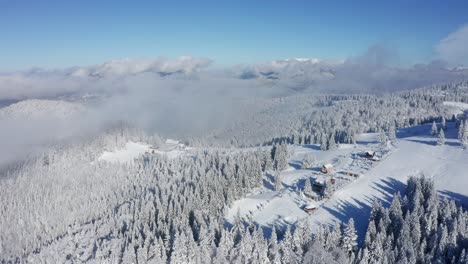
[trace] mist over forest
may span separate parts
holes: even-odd
[[[145,2],[40,2],[8,1],[0,4],[0,173],[0,263],[204,263],[295,263],[360,263],[468,263],[468,59],[468,28],[465,1],[423,2],[392,1],[328,2],[303,1],[283,2]]]

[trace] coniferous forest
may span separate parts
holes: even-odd
[[[386,209],[378,199],[373,203],[364,238],[358,237],[354,220],[312,228],[307,221],[298,221],[295,225],[261,226],[248,217],[236,216],[233,223],[226,222],[225,215],[229,206],[273,178],[278,184],[280,175],[273,172],[285,170],[288,165],[288,144],[326,144],[326,151],[341,143],[352,143],[354,134],[365,132],[390,131],[446,118],[443,108],[435,107],[444,100],[467,101],[466,95],[451,92],[450,97],[441,93],[447,89],[461,89],[457,84],[383,97],[319,98],[319,102],[327,100],[336,101],[334,119],[322,114],[311,114],[301,126],[299,134],[294,132],[288,137],[279,137],[269,145],[246,148],[246,151],[217,147],[196,150],[187,155],[172,158],[156,153],[148,152],[129,163],[117,164],[97,159],[101,150],[122,147],[128,140],[162,144],[159,136],[148,136],[142,131],[123,126],[109,130],[106,134],[78,144],[58,144],[45,154],[27,161],[10,165],[1,183],[0,194],[2,205],[0,220],[0,234],[2,261],[8,263],[23,262],[172,263],[468,263],[468,214],[463,206],[445,198],[441,198],[430,179],[423,177],[409,177],[404,192],[396,194]],[[457,117],[453,117],[460,128],[459,133],[460,140],[466,140],[466,121]],[[387,112],[384,119],[379,111]],[[349,105],[354,111],[345,111]],[[387,109],[395,109],[390,115]],[[315,161],[309,159],[308,166]]]

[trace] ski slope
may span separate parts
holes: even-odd
[[[468,203],[468,150],[463,150],[456,138],[457,132],[453,123],[448,123],[448,129],[446,133],[447,140],[445,146],[436,146],[437,139],[429,135],[430,124],[404,129],[398,132],[398,139],[390,142],[386,148],[388,154],[380,161],[366,167],[359,164],[359,168],[353,167],[352,155],[365,149],[378,149],[380,145],[376,142],[377,134],[364,134],[359,136],[356,146],[346,145],[336,150],[325,152],[300,146],[292,146],[294,153],[289,163],[294,166],[301,157],[307,153],[317,156],[320,165],[327,161],[335,164],[336,170],[345,169],[361,170],[361,177],[351,182],[335,192],[329,200],[324,201],[316,211],[310,214],[303,211],[301,207],[312,200],[300,195],[298,191],[303,188],[301,180],[311,176],[312,170],[290,169],[282,172],[284,189],[275,192],[271,187],[265,187],[260,193],[252,194],[245,198],[235,202],[228,212],[226,218],[230,223],[238,213],[242,217],[250,215],[254,222],[268,229],[274,225],[282,227],[286,224],[293,224],[297,221],[306,219],[315,228],[322,224],[332,225],[338,222],[347,222],[350,218],[354,218],[356,227],[362,240],[373,201],[379,200],[386,206],[390,205],[393,195],[404,190],[407,177],[414,175],[422,175],[432,178],[440,195],[454,199],[462,203]]]

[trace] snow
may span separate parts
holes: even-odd
[[[238,210],[241,216],[250,214],[255,222],[262,226],[269,227],[273,225],[292,224],[301,219],[307,219],[315,228],[322,224],[332,225],[336,222],[347,222],[350,218],[354,218],[358,232],[363,239],[371,207],[375,200],[380,200],[385,206],[389,206],[393,195],[404,190],[407,177],[415,175],[422,175],[432,178],[440,195],[450,197],[460,202],[468,203],[468,178],[465,173],[468,169],[468,151],[462,149],[456,137],[457,131],[454,123],[447,123],[449,128],[446,133],[447,139],[445,146],[436,146],[437,138],[429,135],[431,124],[405,129],[398,132],[398,139],[389,143],[385,149],[378,143],[373,143],[378,138],[377,134],[364,134],[359,136],[360,143],[354,146],[330,151],[319,151],[317,147],[311,145],[290,147],[294,153],[289,162],[294,165],[305,155],[311,155],[317,157],[317,163],[330,162],[334,164],[335,170],[334,176],[339,180],[340,172],[351,172],[361,174],[357,180],[350,176],[341,176],[350,180],[341,185],[332,195],[330,199],[316,202],[319,208],[309,215],[300,208],[305,204],[309,204],[312,200],[303,196],[301,192],[305,179],[312,179],[318,181],[328,176],[318,174],[318,167],[305,170],[298,169],[282,172],[283,189],[277,192],[265,187],[261,193],[252,194],[247,198],[236,201],[226,215],[227,221],[232,221],[233,217]],[[380,161],[374,161],[358,156],[366,151],[376,151],[376,155],[380,156]]]
[[[206,67],[210,62],[209,60],[200,58],[195,58],[188,56],[181,56],[176,59],[171,60],[162,58],[158,59],[130,58],[125,58],[116,60],[112,60],[99,65],[75,69],[75,70],[69,74],[74,77],[84,77],[88,76],[103,77],[123,75],[133,75],[148,72],[166,73],[169,74],[179,72],[191,73],[196,71],[200,68]]]
[[[451,114],[455,114],[455,115],[464,113],[464,111],[468,110],[468,103],[456,102],[446,101],[442,103],[444,104],[443,105],[448,107],[451,111]]]
[[[179,145],[179,141],[178,140],[170,139],[166,139],[165,143],[167,144],[178,145]]]
[[[103,161],[114,163],[120,162],[121,163],[130,162],[137,158],[141,155],[145,153],[150,151],[150,145],[144,143],[138,142],[134,142],[130,141],[126,143],[125,148],[119,150],[111,151],[104,151],[98,159],[98,160]]]
[[[316,209],[317,207],[317,205],[311,202],[305,206],[304,209],[308,210],[312,209]]]
[[[127,142],[124,148],[113,151],[104,151],[97,160],[104,161],[115,163],[127,163],[132,161],[142,155],[146,153],[150,153],[163,155],[169,158],[169,159],[173,159],[185,154],[188,149],[184,144],[179,143],[179,141],[171,139],[167,139],[165,143],[160,146],[156,147],[142,142],[135,142],[131,141]]]
[[[297,221],[306,218],[309,214],[302,209],[303,205],[311,203],[310,199],[303,196],[300,191],[304,186],[306,179],[312,179],[312,182],[324,182],[330,178],[330,174],[325,175],[320,172],[323,164],[333,164],[334,169],[337,173],[331,173],[334,175],[341,171],[360,171],[367,168],[366,163],[360,164],[358,169],[356,167],[358,163],[353,162],[353,158],[366,150],[378,147],[381,144],[370,144],[360,145],[342,144],[338,149],[327,151],[321,151],[319,145],[299,145],[289,146],[290,152],[293,153],[289,161],[290,167],[281,172],[282,181],[284,188],[279,191],[274,191],[268,187],[243,199],[236,201],[230,209],[226,217],[229,222],[233,220],[238,211],[243,216],[250,214],[255,222],[263,226],[270,226],[273,224],[293,224]],[[301,162],[305,156],[313,156],[316,160],[315,166],[309,169],[299,169]],[[369,134],[369,138],[377,138],[378,135]],[[320,207],[323,201],[318,201],[316,206]]]
[[[159,148],[152,148],[152,152],[167,156],[168,158],[173,159],[185,154],[186,152],[188,152],[186,151],[192,149],[185,146],[185,145],[174,139],[167,139],[164,145],[160,146],[157,147]]]
[[[74,103],[58,100],[50,100],[32,99],[30,100],[24,100],[0,109],[0,119],[28,119],[51,118],[55,118],[64,119],[74,114],[84,111],[84,107],[78,103]]]

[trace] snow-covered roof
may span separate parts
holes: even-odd
[[[316,177],[314,181],[315,184],[319,184],[324,185],[326,181],[326,178],[320,175],[318,177],[317,175],[317,179]]]
[[[304,209],[309,210],[318,208],[318,207],[317,205],[313,203],[311,203],[307,204],[304,208]]]
[[[323,166],[323,167],[329,169],[333,168],[333,165],[329,163],[324,165]]]
[[[368,149],[365,153],[370,155],[374,155],[375,153],[375,151],[369,150]]]

